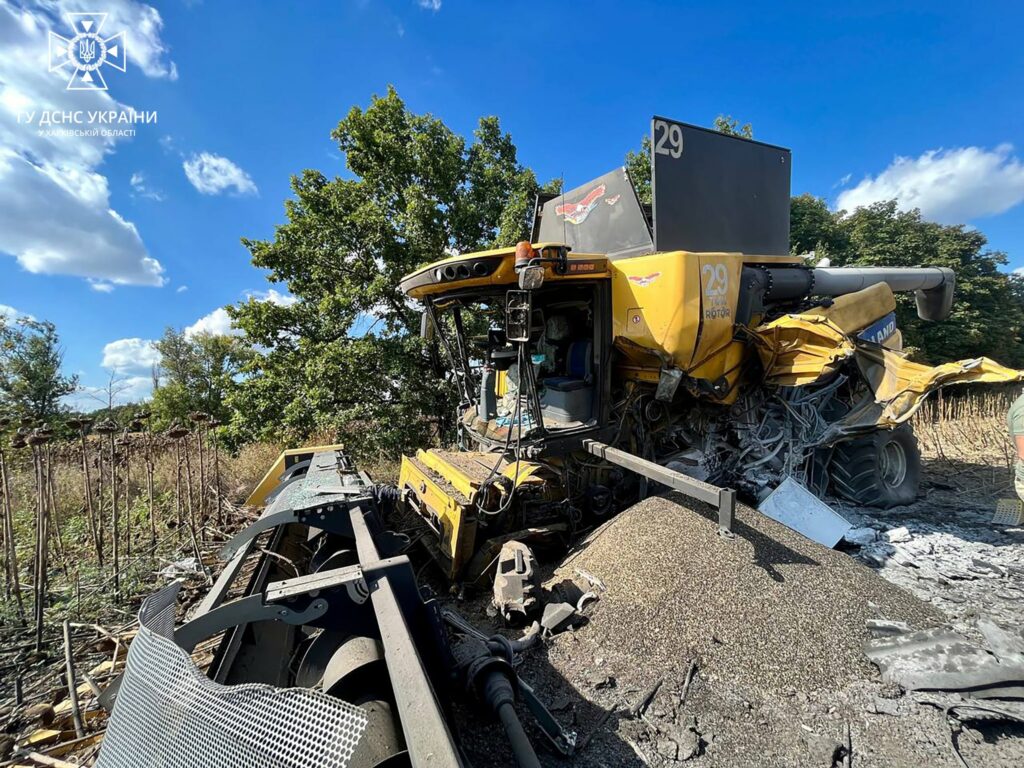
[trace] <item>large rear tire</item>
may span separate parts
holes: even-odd
[[[831,464],[831,477],[834,490],[840,495],[860,505],[886,508],[909,504],[915,501],[918,495],[921,472],[921,455],[915,436],[909,427],[902,427],[895,430],[879,430],[868,436],[836,445]]]

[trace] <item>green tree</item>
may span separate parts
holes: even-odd
[[[252,300],[229,308],[233,320],[260,351],[247,365],[239,387],[229,398],[234,411],[230,432],[235,441],[275,437],[302,439],[314,432],[345,441],[362,454],[393,454],[428,439],[438,428],[448,428],[453,413],[450,388],[435,381],[423,356],[419,332],[419,309],[397,290],[402,276],[449,253],[513,244],[527,236],[537,184],[534,174],[518,162],[513,142],[494,117],[483,118],[469,143],[434,116],[413,114],[391,87],[383,97],[373,97],[368,108],[353,107],[331,135],[345,156],[351,177],[330,179],[318,171],[307,170],[292,178],[293,197],[285,202],[287,222],[277,227],[273,240],[243,240],[256,266],[269,270],[270,281],[285,284],[296,302],[286,307]]]
[[[650,136],[646,135],[641,138],[641,145],[638,151],[631,150],[627,152],[626,159],[627,172],[633,184],[640,202],[646,205],[653,205],[652,187],[651,154],[651,141]]]
[[[918,210],[900,211],[895,201],[880,202],[852,211],[830,211],[825,200],[804,194],[791,200],[791,245],[793,253],[815,252],[815,260],[826,256],[834,267],[852,265],[904,267],[925,266],[951,267],[958,280],[952,316],[938,324],[918,319],[913,294],[897,295],[897,315],[906,346],[915,358],[929,363],[986,355],[1012,365],[1024,365],[1024,308],[1020,279],[1000,271],[1009,262],[1005,253],[986,249],[987,241],[982,232],[959,225],[944,225],[924,220]]]
[[[718,132],[747,139],[753,139],[753,130],[751,123],[746,123],[740,126],[739,121],[728,115],[719,115],[714,119],[713,128]]]
[[[78,380],[76,376],[66,376],[62,373],[63,353],[55,325],[22,317],[10,322],[0,321],[0,411],[50,424],[64,411],[61,399],[77,390]]]
[[[164,427],[176,420],[185,422],[191,412],[198,411],[207,413],[226,423],[230,416],[226,401],[228,394],[236,385],[236,379],[245,363],[254,354],[243,341],[234,336],[203,333],[192,336],[168,327],[162,337],[155,345],[161,356],[159,385],[154,392],[151,405],[156,427]]]

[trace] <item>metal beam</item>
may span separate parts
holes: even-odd
[[[427,674],[424,664],[398,600],[391,577],[386,574],[374,575],[366,574],[372,583],[370,597],[379,626],[381,643],[392,680],[396,705],[412,764],[416,766],[459,766],[463,765]],[[360,563],[364,565],[379,561],[379,554],[361,508],[355,506],[349,510]]]
[[[582,441],[584,449],[593,455],[667,486],[686,495],[717,507],[720,532],[731,535],[735,510],[735,490],[715,486],[598,441],[587,439]]]

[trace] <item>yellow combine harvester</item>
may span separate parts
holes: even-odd
[[[951,310],[956,276],[946,268],[835,268],[814,266],[788,252],[789,151],[655,118],[654,210],[644,211],[623,168],[563,195],[538,201],[536,235],[559,240],[455,256],[424,267],[401,281],[405,295],[425,305],[424,332],[447,350],[451,375],[461,388],[458,450],[425,449],[403,460],[400,483],[403,498],[437,534],[433,552],[453,581],[476,580],[490,567],[504,542],[566,536],[645,497],[653,480],[719,505],[722,525],[728,528],[733,489],[757,502],[790,477],[820,496],[829,488],[860,504],[886,507],[911,502],[919,491],[920,455],[907,421],[928,393],[947,383],[1017,381],[1021,373],[980,358],[928,368],[903,356],[894,292],[915,292],[919,317],[940,322]],[[713,251],[662,245],[719,244]],[[679,156],[661,134],[678,138]],[[687,151],[701,153],[686,170]]]
[[[424,333],[443,349],[459,391],[457,447],[419,451],[403,460],[398,487],[374,485],[336,445],[287,450],[250,498],[264,513],[226,545],[223,573],[184,625],[174,629],[174,589],[170,587],[145,602],[123,682],[104,693],[106,706],[116,702],[100,759],[100,768],[152,763],[386,768],[465,765],[452,697],[468,694],[502,723],[519,766],[540,766],[512,703],[521,700],[556,753],[572,755],[576,736],[556,719],[515,671],[514,656],[538,637],[487,637],[422,591],[409,558],[410,538],[386,529],[394,506],[412,510],[433,533],[421,537],[453,583],[477,583],[497,568],[496,589],[518,590],[523,613],[531,606],[527,584],[532,572],[525,543],[560,545],[664,485],[718,506],[720,527],[728,533],[737,493],[755,500],[794,482],[819,494],[829,488],[862,504],[891,505],[911,501],[917,493],[920,455],[906,421],[928,393],[945,383],[1019,381],[1023,375],[982,358],[930,367],[907,361],[895,320],[896,293],[914,292],[920,317],[941,322],[952,306],[955,277],[949,269],[829,268],[789,254],[789,151],[656,118],[653,123],[653,209],[641,205],[623,168],[563,195],[538,200],[533,244],[450,257],[405,277],[401,289],[424,307]],[[186,652],[222,633],[207,672],[196,671]]]

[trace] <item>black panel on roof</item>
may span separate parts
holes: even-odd
[[[607,254],[612,259],[651,253],[653,249],[653,242],[647,221],[624,167],[620,167],[584,185],[556,196],[539,197],[533,231],[533,242],[559,242],[571,246],[575,252]]]
[[[652,183],[654,206],[654,242],[657,250],[732,251],[762,255],[784,255],[789,253],[790,178],[791,150],[657,117],[652,119]]]

